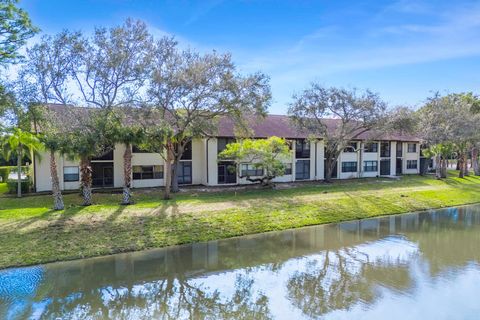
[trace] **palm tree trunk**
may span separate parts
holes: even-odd
[[[17,149],[17,197],[20,198],[22,197],[21,183],[22,183],[21,177],[21,173],[22,155],[22,147],[20,143],[19,146]]]
[[[132,164],[131,166],[132,158],[132,152],[131,145],[129,144],[125,144],[124,161],[124,181],[123,192],[122,205],[128,205],[132,203],[131,197],[131,193],[130,188],[131,188],[132,170]]]
[[[59,180],[55,156],[55,152],[52,150],[50,150],[50,170],[52,182],[52,193],[54,201],[54,204],[53,209],[56,210],[63,210],[64,208],[64,204],[62,195],[59,184]]]
[[[90,163],[90,161],[88,157],[82,157],[81,160],[80,164],[81,178],[81,185],[83,200],[83,204],[81,205],[88,206],[92,204],[92,169]]]

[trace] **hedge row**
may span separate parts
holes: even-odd
[[[10,174],[11,170],[12,167],[8,166],[3,166],[5,167],[0,167],[0,178],[1,182],[5,182],[8,178],[9,174]]]

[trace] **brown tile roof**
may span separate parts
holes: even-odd
[[[250,127],[253,131],[253,136],[257,138],[264,138],[274,136],[293,139],[308,138],[310,133],[301,130],[292,124],[288,116],[284,115],[273,115],[271,114],[262,119],[254,119],[250,120]],[[362,140],[372,139],[379,140],[407,141],[416,142],[420,141],[420,139],[412,135],[402,133],[380,134],[376,134],[372,132],[367,132],[360,135],[357,139]],[[234,137],[234,122],[229,118],[226,117],[219,120],[218,131],[218,136],[223,137]],[[323,119],[324,122],[329,130],[335,130],[339,121],[338,119]]]
[[[288,116],[284,115],[276,115],[270,114],[263,118],[253,118],[248,121],[253,132],[253,137],[258,138],[264,138],[272,136],[276,136],[291,139],[309,138],[310,134],[301,130],[292,124]],[[72,121],[72,115],[66,117],[67,109],[75,109],[74,115],[78,116],[88,116],[88,113],[96,109],[94,108],[85,108],[68,106],[57,104],[50,104],[46,107],[61,121]],[[382,134],[381,135],[367,132],[360,135],[357,139],[362,140],[372,139],[377,140],[407,141],[416,142],[420,142],[419,138],[412,135],[402,133]],[[234,121],[228,117],[219,118],[217,136],[222,137],[235,137],[235,128]],[[338,119],[323,119],[329,130],[334,130],[339,121]],[[135,115],[131,114],[126,121],[131,122],[139,121],[138,113]],[[142,119],[153,123],[155,119]],[[64,125],[70,125],[64,122]],[[73,122],[71,125],[74,126]]]

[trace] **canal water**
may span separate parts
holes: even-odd
[[[480,206],[467,206],[433,211],[269,233],[141,252],[28,267],[0,271],[0,319],[318,319],[480,319]]]

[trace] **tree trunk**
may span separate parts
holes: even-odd
[[[480,176],[480,169],[478,156],[479,156],[478,148],[474,147],[472,151],[472,165],[474,172],[474,173],[476,176]]]
[[[437,154],[435,157],[435,176],[437,179],[441,179],[442,177],[442,170],[443,162],[442,158],[440,154]]]
[[[179,192],[180,188],[179,190],[178,176],[179,162],[178,160],[174,158],[172,168],[171,167],[172,177],[171,190],[174,194],[175,193]]]
[[[21,175],[22,151],[22,147],[20,144],[19,147],[17,149],[17,197],[20,198],[22,197],[21,182]]]
[[[131,163],[132,159],[132,152],[131,145],[129,144],[125,144],[124,161],[124,183],[123,190],[122,205],[127,205],[132,204],[131,193],[130,189],[131,187],[132,171],[132,167]]]
[[[89,158],[85,157],[82,157],[81,160],[80,164],[81,178],[81,185],[83,200],[83,204],[81,205],[88,206],[92,204],[92,169],[91,167]]]
[[[173,164],[172,177],[172,193],[176,193],[180,191],[179,187],[178,178],[178,171],[180,164],[180,159],[182,158],[184,151],[184,147],[181,143],[177,142],[176,147],[177,148],[177,152],[173,154],[173,160],[174,160]],[[173,153],[173,149],[175,145],[172,144],[172,153]]]
[[[172,173],[172,169],[171,165],[173,158],[173,147],[171,142],[167,142],[167,146],[166,150],[167,154],[166,157],[164,175],[165,173],[165,182],[164,199],[167,200],[171,199],[171,191]]]
[[[325,176],[324,178],[325,182],[331,182],[332,178],[333,168],[334,170],[336,160],[335,160],[331,158],[327,158],[326,161],[326,169]]]
[[[50,169],[52,184],[52,194],[54,202],[53,210],[63,210],[64,208],[64,204],[62,195],[59,184],[59,180],[55,156],[55,152],[52,150],[50,150]]]
[[[440,178],[447,178],[447,172],[448,164],[448,160],[444,158],[441,161],[441,167]]]
[[[459,178],[464,178],[464,155],[462,154],[460,154],[457,163],[457,170],[459,170]]]
[[[464,176],[469,176],[469,172],[468,157],[466,154],[464,157],[464,166],[463,168],[464,172]]]

